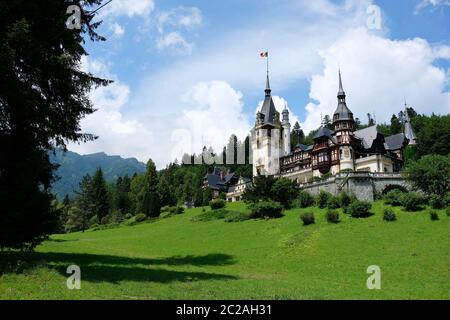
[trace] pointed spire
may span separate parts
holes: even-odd
[[[341,71],[339,68],[339,88],[338,97],[344,96],[345,98],[345,90],[344,92],[342,81]]]
[[[269,79],[269,72],[267,72],[266,86],[265,91],[266,96],[271,96],[270,80]]]

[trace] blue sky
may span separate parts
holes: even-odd
[[[343,1],[321,0],[277,0],[178,1],[174,0],[115,0],[102,10],[98,19],[105,20],[99,32],[108,38],[107,42],[86,44],[90,55],[83,59],[83,69],[115,80],[114,86],[92,91],[91,97],[99,112],[83,120],[82,129],[100,136],[99,141],[81,145],[71,145],[69,149],[82,153],[103,152],[146,160],[153,157],[160,169],[184,152],[198,152],[203,145],[211,145],[217,149],[226,142],[232,132],[243,138],[254,123],[254,115],[263,98],[265,79],[265,60],[259,57],[260,51],[269,51],[271,80],[275,103],[280,110],[286,103],[291,111],[291,122],[299,121],[306,132],[320,126],[320,115],[331,114],[336,106],[337,72],[341,67],[350,109],[365,121],[367,113],[374,113],[378,122],[388,121],[393,113],[400,111],[404,98],[421,113],[449,113],[450,107],[450,0],[349,0]]]

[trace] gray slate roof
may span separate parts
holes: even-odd
[[[362,141],[362,143],[365,149],[370,149],[372,146],[374,141],[377,137],[379,133],[377,126],[372,126],[367,128],[359,130],[354,132],[356,138],[357,138]]]
[[[405,136],[402,132],[398,134],[387,137],[385,137],[385,146],[386,150],[391,150],[391,151],[400,149],[404,146],[405,140]]]
[[[332,138],[333,131],[325,127],[321,127],[317,133],[315,135],[313,139],[318,139],[324,137]]]

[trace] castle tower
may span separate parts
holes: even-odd
[[[340,160],[339,169],[336,165],[332,170],[335,173],[344,170],[354,170],[354,151],[352,145],[354,141],[355,121],[352,113],[346,104],[346,95],[343,87],[341,73],[339,69],[339,91],[337,96],[338,100],[338,106],[333,116],[334,136],[339,147],[339,152],[338,156]]]
[[[409,140],[409,145],[416,145],[417,143],[417,138],[414,132],[412,127],[410,118],[408,112],[408,108],[406,102],[405,103],[404,122],[404,133],[405,137]]]
[[[291,152],[291,125],[289,121],[289,112],[286,104],[285,107],[282,113],[282,130],[283,150],[283,156],[288,156]]]
[[[260,112],[257,113],[255,126],[251,132],[251,141],[253,165],[253,175],[255,176],[259,175],[272,176],[280,173],[280,164],[279,160],[283,153],[283,147],[281,133],[282,126],[280,120],[280,115],[276,109],[272,98],[269,77],[269,72],[267,74],[265,93],[265,98]]]

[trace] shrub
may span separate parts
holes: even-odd
[[[247,220],[251,219],[250,218],[249,214],[241,212],[237,212],[233,211],[234,212],[228,212],[227,216],[226,216],[224,221],[227,222],[239,222]]]
[[[438,196],[434,195],[429,198],[429,205],[434,209],[442,209],[446,207],[446,202],[445,198]]]
[[[163,207],[162,206],[161,210],[162,214],[164,212],[168,212],[171,207],[168,205]]]
[[[168,218],[173,216],[174,215],[169,212],[165,211],[166,212],[162,212],[160,216],[161,220],[162,219]]]
[[[386,208],[384,211],[383,216],[383,220],[386,221],[390,222],[395,221],[397,220],[396,216],[394,212],[391,208]]]
[[[422,205],[424,204],[424,198],[420,195],[419,194],[414,192],[409,192],[411,193],[406,193],[402,196],[401,201],[402,199],[402,204],[405,210],[410,212],[414,211],[418,211],[422,209]]]
[[[224,201],[226,201],[227,195],[225,192],[221,192],[219,195],[219,199],[220,199]]]
[[[355,196],[353,195],[351,195],[346,192],[342,192],[338,195],[339,203],[339,204],[341,208],[345,208],[347,207],[353,202],[357,200]]]
[[[339,223],[340,221],[339,217],[339,213],[335,210],[328,210],[326,214],[326,218],[329,223]]]
[[[147,216],[146,215],[141,213],[142,214],[137,214],[135,217],[135,221],[138,222],[142,222],[146,220],[147,218]]]
[[[280,203],[271,201],[263,201],[261,202],[255,203],[251,205],[249,207],[251,211],[250,216],[250,218],[254,219],[261,218],[278,218],[283,216],[282,212],[283,208]]]
[[[396,189],[389,191],[383,198],[385,203],[392,206],[402,206],[403,204],[402,199],[405,193],[398,189]]]
[[[310,212],[308,212],[300,215],[300,218],[305,226],[313,224],[315,224],[315,220],[314,213]]]
[[[300,191],[297,200],[298,206],[301,208],[306,208],[310,207],[314,205],[314,197],[309,193],[305,191]]]
[[[340,208],[340,203],[338,197],[331,196],[328,200],[327,205],[328,208],[331,209],[336,209]]]
[[[168,212],[172,215],[176,215],[183,214],[185,209],[183,209],[185,208],[181,206],[177,206],[175,207],[170,207],[168,210]]]
[[[364,201],[355,201],[347,207],[347,213],[349,213],[352,217],[357,218],[363,218],[371,216],[372,214],[370,211],[372,205],[370,202]]]
[[[128,220],[132,218],[134,216],[130,213],[127,213],[124,217],[125,220]]]
[[[212,210],[216,210],[224,208],[226,204],[224,200],[220,199],[214,199],[216,200],[211,200],[209,204]]]
[[[433,221],[437,221],[439,220],[439,216],[437,212],[433,210],[430,210],[429,213],[430,219]]]
[[[270,199],[279,203],[285,207],[283,208],[290,208],[292,204],[293,200],[295,200],[298,194],[298,191],[296,187],[296,183],[289,179],[284,177],[282,178],[278,178],[272,186],[270,192]],[[267,199],[262,199],[265,200]]]
[[[104,216],[100,221],[101,225],[107,225],[110,221],[110,216],[108,215],[106,216]]]
[[[196,216],[191,219],[191,221],[195,221],[195,222],[199,221],[204,222],[208,221],[219,220],[223,219],[228,215],[228,211],[227,210],[222,208],[223,209],[219,209],[200,214],[201,215]]]
[[[333,196],[328,192],[321,190],[318,196],[316,201],[319,208],[326,208],[328,203],[329,198]]]

